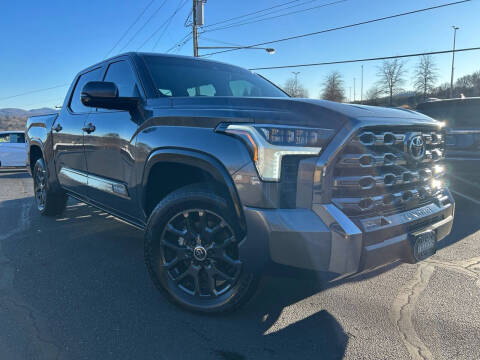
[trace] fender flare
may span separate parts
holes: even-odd
[[[29,137],[28,142],[28,147],[26,163],[29,170],[31,173],[32,166],[36,165],[30,163],[31,149],[34,146],[39,147],[43,158],[45,157],[45,151],[43,142],[39,139],[35,138],[31,139]],[[48,166],[47,163],[46,164],[48,170]],[[47,161],[44,159],[45,162]]]
[[[156,164],[164,162],[180,163],[186,165],[198,168],[208,173],[217,181],[225,185],[228,191],[228,194],[234,208],[235,215],[239,221],[242,232],[246,232],[246,224],[242,206],[235,186],[233,180],[228,172],[221,162],[212,156],[198,151],[174,148],[167,148],[153,151],[146,160],[146,164],[143,173],[142,186],[143,192],[141,198],[142,208],[145,208],[146,200],[146,192],[143,190],[146,189],[151,170]]]

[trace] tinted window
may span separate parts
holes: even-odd
[[[233,96],[244,97],[246,97],[259,96],[255,94],[256,88],[251,82],[244,80],[233,80],[229,82],[229,86]]]
[[[10,136],[10,142],[13,143],[25,143],[25,135],[22,133],[12,133]]]
[[[247,70],[237,67],[225,64],[194,59],[145,55],[144,59],[152,77],[155,85],[160,94],[168,96],[180,97],[193,96],[242,96],[265,97],[288,97],[285,93],[271,83],[257,75]]]
[[[87,82],[94,81],[101,81],[101,68],[97,69],[93,70],[80,76],[77,82],[70,104],[70,108],[73,112],[78,113],[90,112],[94,109],[84,106],[81,102],[80,96],[83,87]]]
[[[104,81],[109,82],[113,82],[117,85],[119,92],[119,97],[139,97],[139,94],[134,74],[128,62],[124,61],[120,61],[111,64],[108,68],[107,72],[105,76]]]
[[[10,134],[0,134],[0,143],[9,143],[10,141]]]
[[[213,84],[205,84],[207,85],[202,85],[200,86],[187,89],[189,96],[215,96],[216,92],[216,90]]]

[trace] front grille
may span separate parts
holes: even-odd
[[[362,129],[343,150],[339,157],[334,169],[332,201],[348,215],[358,216],[386,215],[425,205],[432,202],[435,198],[439,190],[437,181],[443,174],[443,168],[440,164],[444,154],[444,137],[441,131],[436,128],[407,127],[391,129],[374,127]]]

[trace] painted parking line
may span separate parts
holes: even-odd
[[[480,201],[471,197],[467,195],[452,189],[451,187],[450,190],[450,191],[458,196],[462,197],[478,205],[480,205]]]
[[[480,189],[480,184],[478,183],[473,182],[464,178],[453,174],[449,174],[448,177],[458,180],[472,186]]]

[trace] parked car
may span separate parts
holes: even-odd
[[[80,72],[71,85],[60,113],[30,118],[27,123],[28,163],[33,176],[36,206],[43,215],[58,215],[65,209],[68,195],[101,209],[145,231],[145,262],[154,284],[171,300],[188,309],[204,313],[217,313],[236,309],[252,295],[258,278],[269,265],[276,264],[338,274],[350,274],[398,260],[413,262],[424,259],[435,252],[437,245],[451,230],[454,212],[454,200],[442,181],[443,139],[439,123],[428,117],[412,111],[343,104],[319,100],[291,98],[270,82],[248,70],[218,62],[189,57],[136,53],[129,53],[103,61]]]
[[[417,111],[445,122],[446,138],[446,161],[466,170],[479,170],[480,160],[480,97],[476,98],[466,98],[439,100],[434,100],[417,105]]]
[[[26,167],[27,150],[27,146],[24,131],[7,131],[3,132],[0,132],[0,167]]]
[[[435,100],[423,103],[418,105],[417,110],[422,113],[435,118],[444,122],[446,135],[446,149],[445,160],[451,180],[456,182],[460,181],[457,192],[463,193],[467,193],[475,197],[480,196],[480,183],[477,178],[480,174],[480,97],[474,98],[466,98],[439,100]]]

